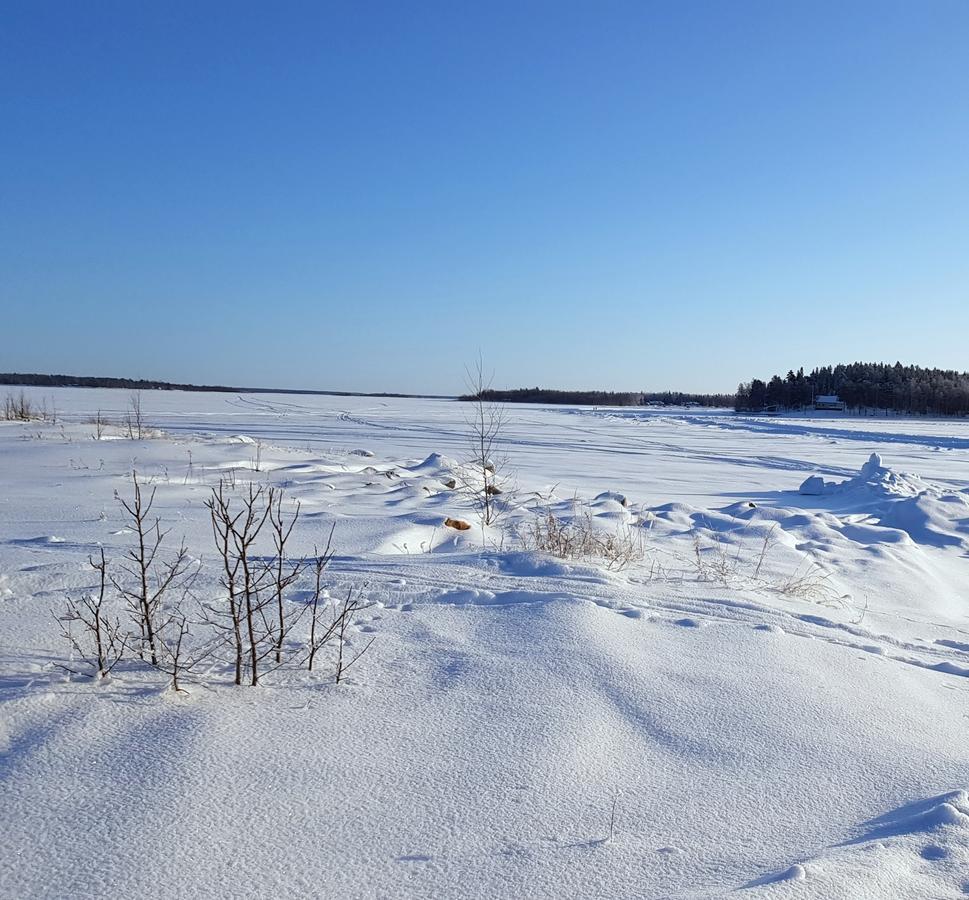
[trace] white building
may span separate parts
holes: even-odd
[[[814,408],[817,410],[828,410],[845,411],[845,403],[836,395],[816,395],[814,402]]]

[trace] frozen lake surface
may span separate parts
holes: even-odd
[[[58,411],[57,423],[0,423],[0,896],[711,897],[735,892],[782,897],[957,897],[969,892],[969,589],[969,421],[891,418],[739,417],[727,411],[509,407],[502,450],[507,481],[502,524],[482,529],[467,491],[467,406],[446,400],[147,392],[141,396],[150,436],[130,441],[117,423],[95,440],[94,415],[120,423],[129,398],[122,390],[26,390]],[[312,675],[284,666],[256,688],[234,687],[217,655],[176,695],[161,674],[132,659],[101,684],[63,672],[69,652],[51,612],[96,587],[87,557],[100,549],[118,561],[133,543],[115,495],[130,496],[132,468],[156,491],[156,508],[174,548],[183,536],[200,570],[192,594],[211,604],[221,600],[206,501],[220,478],[282,487],[292,510],[300,503],[293,550],[306,555],[333,529],[336,556],[326,578],[333,598],[353,589],[371,605],[355,621],[347,648],[374,643],[341,684],[333,684],[331,658]],[[636,556],[620,568],[594,557],[561,559],[536,551],[527,538],[548,515],[630,541]],[[286,602],[306,603],[305,576]],[[445,520],[464,519],[473,527],[457,532]]]

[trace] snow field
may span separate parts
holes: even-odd
[[[461,408],[443,401],[145,393],[142,404],[157,438],[95,441],[87,419],[99,408],[116,419],[126,399],[120,391],[56,391],[63,425],[0,424],[0,816],[0,895],[13,897],[350,896],[711,897],[736,891],[769,897],[958,897],[969,891],[969,772],[965,744],[969,696],[969,620],[965,591],[969,524],[969,426],[959,423],[744,420],[725,414],[513,409],[507,450],[516,485],[505,529],[481,529],[457,484],[463,456]],[[164,678],[133,665],[98,686],[56,670],[65,653],[49,611],[93,584],[87,556],[100,545],[115,559],[131,541],[112,495],[125,492],[132,466],[156,488],[161,517],[203,563],[199,592],[217,593],[204,499],[221,473],[278,485],[302,505],[294,548],[308,554],[335,523],[331,595],[352,587],[373,603],[357,620],[352,642],[376,641],[342,685],[324,668],[314,676],[282,671],[257,689],[232,688],[220,671],[192,680],[188,697],[166,691]],[[562,560],[519,548],[512,533],[548,511],[563,518],[582,514],[605,534],[624,528],[641,537],[642,558],[616,571],[596,559]],[[825,481],[821,493],[798,491],[812,474]],[[443,525],[449,516],[475,523],[463,533]],[[289,602],[306,602],[302,583]]]

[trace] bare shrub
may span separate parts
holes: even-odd
[[[213,639],[200,643],[191,629],[192,624],[204,624],[204,620],[193,623],[183,609],[188,598],[186,593],[180,600],[175,602],[169,610],[158,632],[160,653],[157,668],[171,677],[171,689],[177,693],[188,693],[182,686],[183,679],[192,674],[201,663],[216,653],[225,643],[222,635],[218,634]]]
[[[126,553],[127,562],[119,565],[120,575],[111,576],[112,583],[127,604],[132,618],[139,628],[142,654],[147,654],[153,666],[159,665],[158,629],[162,603],[170,590],[184,587],[190,561],[187,549],[183,542],[172,559],[163,561],[158,557],[168,531],[162,531],[160,519],[152,517],[156,488],[152,488],[146,499],[136,471],[132,471],[132,498],[127,500],[116,493],[116,498],[127,515],[129,525],[136,535],[137,545]]]
[[[18,394],[9,393],[5,396],[3,406],[3,418],[8,421],[30,421],[41,417],[25,393],[22,389]]]
[[[102,547],[98,560],[89,556],[89,563],[99,574],[98,594],[85,594],[77,603],[68,597],[66,610],[61,616],[55,616],[61,627],[62,635],[69,643],[78,660],[86,667],[82,671],[63,664],[57,665],[73,674],[81,674],[97,679],[105,678],[123,658],[128,639],[118,617],[111,618],[105,607],[107,576],[107,561]]]
[[[210,622],[227,635],[235,655],[235,684],[241,684],[246,673],[251,686],[259,684],[261,662],[275,651],[278,644],[278,621],[269,612],[276,599],[273,565],[261,562],[253,554],[254,544],[268,519],[276,500],[275,489],[250,484],[234,506],[227,480],[221,479],[206,504],[209,508],[217,551],[220,555],[223,573],[221,583],[226,592],[227,610],[214,610]],[[285,540],[279,557],[283,557]]]

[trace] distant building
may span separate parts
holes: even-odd
[[[817,410],[826,410],[845,411],[845,403],[836,395],[816,395],[814,402],[814,408]]]

